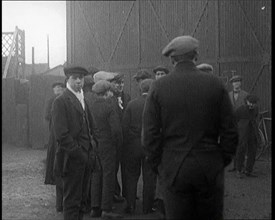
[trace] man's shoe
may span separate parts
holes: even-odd
[[[134,214],[135,210],[136,209],[132,206],[127,206],[124,211],[126,212],[124,213],[130,214]]]
[[[235,172],[236,170],[236,168],[231,168],[233,169],[229,169],[228,172]]]
[[[258,177],[258,176],[250,172],[247,172],[246,170],[245,175],[248,177]]]
[[[239,171],[237,171],[236,176],[237,178],[242,179],[243,178],[243,174]]]
[[[113,196],[113,200],[115,203],[119,203],[124,202],[124,198],[121,196],[115,195]]]
[[[99,207],[96,207],[92,208],[90,215],[92,217],[101,217],[102,213],[102,211]]]
[[[110,212],[104,211],[102,211],[102,213],[101,217],[107,219],[119,219],[123,217],[121,214],[115,213],[111,211]]]

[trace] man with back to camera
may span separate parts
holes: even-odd
[[[56,98],[53,104],[52,119],[53,117],[53,128],[58,145],[56,154],[55,173],[61,176],[63,184],[63,208],[64,220],[82,220],[84,214],[88,190],[92,168],[94,162],[93,149],[96,146],[93,135],[94,127],[94,121],[86,99],[83,93],[84,76],[88,74],[87,70],[79,66],[71,66],[63,68],[67,79],[66,89],[63,94]]]
[[[249,93],[241,89],[242,83],[242,77],[239,75],[234,75],[229,81],[232,85],[232,91],[229,92],[229,95],[231,102],[233,106],[233,111],[237,111],[235,110],[240,107],[240,106],[244,104],[244,101],[248,94]],[[233,162],[233,168],[228,170],[228,172],[232,172],[236,171],[236,160],[234,157]]]
[[[195,64],[198,54],[198,41],[190,36],[181,36],[174,39],[163,49],[162,54],[170,57],[174,70],[167,76],[153,82],[146,101],[143,116],[143,128],[144,132],[143,141],[152,169],[157,170],[159,165],[163,166],[160,171],[164,181],[164,199],[166,215],[166,219],[200,219],[217,220],[223,219],[224,168],[230,163],[235,152],[238,141],[237,127],[227,90],[217,77],[202,72],[196,68]],[[217,142],[220,135],[220,143]]]

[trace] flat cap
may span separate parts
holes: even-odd
[[[235,75],[228,81],[231,83],[239,81],[242,81],[242,77],[239,75]]]
[[[108,81],[104,80],[100,80],[98,81],[93,85],[92,90],[94,92],[98,94],[99,93],[103,93],[109,90],[113,90],[112,84]]]
[[[114,78],[109,81],[112,82],[121,82],[123,80],[124,76],[124,74],[120,73],[113,73],[114,77]]]
[[[249,101],[249,102],[254,104],[258,102],[258,100],[259,100],[257,96],[249,94],[249,95],[246,96],[245,100]]]
[[[102,71],[100,71],[96,73],[93,75],[93,78],[95,83],[99,81],[100,80],[105,80],[109,81],[113,79],[114,78],[114,74],[110,72]]]
[[[170,42],[168,44],[162,51],[162,55],[167,56],[173,56],[182,55],[197,49],[199,45],[199,41],[196,39],[190,36],[180,36],[175,38]]]
[[[56,82],[52,84],[52,88],[53,88],[57,86],[63,87],[64,89],[65,85],[65,84],[61,82]]]
[[[152,79],[144,79],[140,84],[140,89],[142,93],[148,92],[150,88],[152,83],[153,83],[154,80]]]
[[[89,74],[87,70],[84,68],[79,66],[69,65],[71,66],[64,67],[64,72],[67,77],[68,77],[73,74],[80,74],[84,75],[84,76]]]
[[[151,75],[147,70],[141,69],[143,70],[139,70],[133,77],[134,79],[138,80],[142,79],[141,80],[145,79],[149,79],[153,77]]]
[[[196,66],[199,70],[208,72],[209,71],[213,71],[213,66],[209,64],[205,63],[201,63],[203,64],[200,64]]]
[[[153,71],[155,73],[158,71],[162,71],[166,73],[164,74],[168,74],[169,72],[170,71],[166,68],[162,66],[158,66],[154,68]]]

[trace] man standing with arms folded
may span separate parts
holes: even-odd
[[[83,94],[84,76],[88,74],[86,69],[78,66],[64,67],[64,72],[67,78],[66,89],[62,95],[55,99],[53,106],[52,116],[54,133],[58,144],[56,156],[55,171],[57,175],[61,175],[63,184],[63,190],[64,194],[63,205],[64,220],[82,220],[85,207],[85,200],[89,185],[93,161],[92,153],[94,147],[96,147],[92,137],[94,124],[92,115]]]
[[[161,172],[164,182],[164,199],[166,214],[166,219],[183,219],[188,220],[195,219],[214,220],[223,219],[224,168],[230,163],[238,142],[237,126],[233,116],[232,106],[227,91],[218,78],[212,75],[202,72],[196,68],[195,61],[198,55],[197,51],[199,41],[190,36],[181,36],[174,39],[163,49],[162,54],[170,57],[174,69],[168,76],[158,79],[153,83],[145,104],[143,119],[143,143],[147,152],[148,160],[154,170],[157,170],[159,163],[162,167]],[[217,142],[220,135],[220,143]]]

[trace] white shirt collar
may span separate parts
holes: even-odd
[[[80,102],[83,108],[84,109],[85,109],[84,98],[84,94],[82,89],[81,88],[80,92],[75,92],[71,87],[67,81],[66,85],[67,89],[71,91],[77,98]]]

